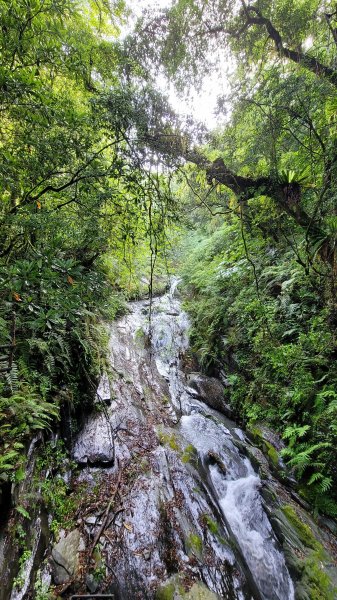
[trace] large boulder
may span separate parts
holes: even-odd
[[[196,392],[198,398],[214,409],[227,414],[228,408],[224,401],[224,386],[218,379],[204,375],[197,372],[195,373],[190,373],[187,380],[189,388],[190,388]]]
[[[75,529],[66,536],[62,538],[53,548],[52,553],[52,559],[51,563],[54,581],[57,585],[65,583],[77,575],[79,567],[79,560],[81,551],[85,550],[85,544],[79,530]]]

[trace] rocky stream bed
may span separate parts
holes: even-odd
[[[223,382],[191,370],[186,359],[188,344],[188,320],[180,305],[174,281],[169,292],[160,298],[132,303],[128,314],[110,326],[110,370],[101,379],[94,409],[83,421],[81,429],[71,443],[72,460],[78,466],[65,472],[75,503],[73,525],[59,530],[55,541],[50,534],[51,517],[47,514],[39,487],[32,488],[32,480],[41,440],[38,435],[32,442],[27,455],[27,470],[25,479],[8,490],[9,501],[2,503],[3,518],[0,533],[0,600],[44,600],[50,597],[71,598],[74,594],[109,595],[117,600],[213,600],[332,600],[337,597],[336,541],[333,522],[321,520],[319,527],[296,490],[296,483],[285,469],[278,453],[282,446],[277,436],[262,426],[245,432],[230,419],[230,409],[224,403]],[[18,522],[26,539],[25,552],[18,545]],[[24,505],[29,517],[16,509]],[[45,469],[42,475],[46,480],[51,474]]]

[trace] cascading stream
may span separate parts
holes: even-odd
[[[277,469],[275,458],[269,457],[269,448],[279,448],[277,436],[262,425],[257,430],[257,447],[225,414],[231,416],[230,408],[224,402],[224,388],[220,380],[192,371],[188,348],[188,319],[175,295],[178,280],[174,278],[169,292],[161,297],[130,303],[128,313],[110,325],[110,369],[102,376],[93,410],[83,415],[78,432],[72,440],[71,453],[79,468],[66,474],[76,501],[75,521],[52,542],[47,558],[43,560],[49,541],[49,518],[39,501],[30,511],[32,518],[27,525],[31,545],[13,585],[12,557],[17,556],[16,539],[4,535],[0,541],[0,557],[3,563],[0,590],[1,599],[23,600],[29,596],[35,581],[46,591],[52,586],[69,600],[76,594],[109,595],[117,600],[281,600],[335,598],[337,543],[326,527],[321,533],[293,487],[285,472]],[[28,456],[26,478],[20,485],[20,505],[24,506],[29,495],[37,456],[39,437],[32,441]],[[264,478],[259,478],[248,457],[260,468]],[[289,578],[288,565],[295,582]]]
[[[209,465],[209,474],[223,514],[239,546],[243,556],[263,599],[288,600],[294,598],[293,586],[288,573],[283,556],[279,549],[271,526],[263,509],[259,492],[261,481],[254,471],[249,460],[241,456],[238,450],[231,440],[231,432],[223,426],[217,424],[209,419],[209,414],[205,406],[205,412],[181,417],[181,430],[183,434],[198,450],[201,457],[205,460],[210,453],[215,454],[220,459],[218,464]]]
[[[259,488],[261,483],[248,458],[241,456],[237,447],[232,440],[237,434],[235,424],[228,421],[227,426],[212,419],[216,413],[200,400],[196,400],[189,392],[184,375],[179,369],[179,358],[188,348],[188,320],[174,294],[177,284],[175,280],[170,293],[154,301],[151,329],[156,362],[159,371],[168,381],[173,406],[181,413],[179,428],[184,438],[196,448],[201,459],[205,464],[210,455],[217,457],[217,462],[208,466],[209,475],[221,510],[240,549],[242,555],[263,600],[294,600],[294,588],[287,569],[284,558],[270,523],[263,508]]]
[[[131,302],[129,313],[110,326],[111,377],[104,376],[98,390],[98,395],[105,408],[89,416],[73,445],[73,458],[82,468],[80,480],[94,489],[100,476],[103,488],[111,476],[114,493],[121,469],[124,475],[120,481],[119,500],[111,510],[115,514],[101,542],[108,570],[115,577],[109,588],[118,600],[166,598],[193,598],[233,600],[294,600],[294,590],[281,550],[264,508],[260,492],[261,482],[248,459],[239,448],[247,442],[244,433],[231,421],[202,401],[200,394],[193,386],[199,379],[218,388],[219,403],[223,405],[223,388],[218,380],[208,378],[198,373],[187,373],[183,366],[188,346],[188,319],[174,293],[179,281],[175,278],[168,293],[151,301]],[[94,539],[97,518],[94,514],[85,519],[85,529],[90,540]],[[186,595],[178,590],[187,585],[196,595]],[[174,589],[173,595],[165,595],[171,585]],[[211,404],[208,393],[201,397]],[[156,594],[164,586],[164,596]]]

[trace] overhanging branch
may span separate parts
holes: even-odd
[[[301,186],[296,182],[282,182],[272,176],[256,177],[245,177],[234,172],[224,162],[221,157],[211,161],[197,149],[188,149],[186,138],[177,134],[163,135],[146,136],[146,143],[153,150],[158,153],[195,164],[206,173],[207,181],[211,184],[215,182],[224,185],[235,194],[239,202],[243,203],[258,195],[265,195],[273,199],[280,209],[285,212],[302,228],[313,238],[323,237],[324,233],[313,219],[301,206]]]
[[[244,0],[242,0],[243,8],[246,18],[246,26],[248,27],[252,25],[261,25],[265,28],[274,44],[276,51],[280,56],[288,59],[300,65],[315,74],[316,76],[325,78],[333,85],[337,87],[337,71],[322,63],[314,57],[306,53],[286,47],[283,42],[280,32],[277,30],[269,19],[263,16],[261,12],[254,6],[245,4]]]

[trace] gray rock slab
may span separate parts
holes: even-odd
[[[200,373],[191,373],[188,377],[188,386],[196,391],[200,399],[213,408],[221,412],[223,411],[224,403],[224,387],[218,379],[206,376]]]
[[[52,554],[52,568],[54,581],[57,585],[65,583],[75,576],[78,570],[79,564],[79,552],[85,548],[84,542],[78,529],[75,529],[62,539],[53,547]]]
[[[114,447],[110,423],[108,422],[104,413],[91,415],[85,424],[74,445],[73,452],[73,459],[80,464],[86,464],[93,465],[97,464],[101,465],[105,463],[112,463],[114,458]]]

